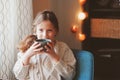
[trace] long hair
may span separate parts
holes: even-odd
[[[30,35],[26,36],[23,40],[21,40],[17,47],[20,51],[25,52],[34,42],[37,38],[35,35]]]

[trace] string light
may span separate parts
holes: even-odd
[[[84,5],[86,1],[87,0],[79,0],[80,5]]]
[[[82,32],[83,29],[82,28],[83,26],[82,25],[83,21],[87,18],[88,15],[87,12],[84,12],[83,5],[85,4],[86,0],[78,0],[80,4],[80,12],[78,14],[77,18],[77,22],[79,25],[80,26],[73,25],[71,29],[72,32],[75,33],[76,33],[77,37],[81,42],[85,40],[86,39],[86,35]]]
[[[78,34],[78,38],[80,41],[84,41],[86,38],[85,34],[80,33]]]
[[[80,12],[78,15],[78,19],[80,20],[84,20],[87,16],[85,12]]]
[[[77,25],[73,25],[71,29],[72,32],[75,33],[78,31],[78,26]]]

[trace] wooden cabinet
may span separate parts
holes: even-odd
[[[90,5],[91,3],[90,10],[91,12],[90,13],[92,17],[99,18],[120,18],[120,0],[90,0]]]
[[[91,51],[94,55],[95,61],[95,79],[93,80],[120,80],[120,38],[119,34],[120,30],[119,31],[120,23],[119,25],[120,21],[120,0],[90,0],[89,3],[89,17],[88,21],[85,21],[88,23],[85,23],[84,28],[84,32],[87,36],[86,40],[83,42],[82,43],[83,49]],[[92,22],[93,19],[95,19],[96,20]],[[101,20],[100,23],[97,22],[100,20]],[[94,25],[92,24],[93,22],[94,24]],[[98,18],[98,21],[97,20]],[[107,20],[109,21],[106,21]]]

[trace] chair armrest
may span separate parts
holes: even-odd
[[[76,66],[76,75],[74,80],[94,80],[94,57],[92,53],[88,51],[82,50],[81,51],[77,50],[73,50],[73,52],[75,56],[77,61]]]

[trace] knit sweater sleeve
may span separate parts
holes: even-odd
[[[61,48],[59,52],[59,54],[62,54],[60,61],[54,64],[54,67],[57,72],[66,80],[72,80],[75,74],[75,68],[76,60],[74,56],[72,51],[71,50],[67,45],[67,44],[64,43]]]
[[[17,56],[17,60],[13,68],[13,72],[16,78],[19,79],[26,79],[28,74],[29,69],[29,65],[25,66],[23,65],[22,60],[22,56],[23,56],[21,52],[19,52]]]

